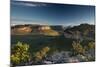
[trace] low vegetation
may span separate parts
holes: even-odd
[[[45,57],[46,57],[46,56],[50,49],[49,47],[43,47],[45,48],[41,48],[43,49],[39,51],[37,53],[36,51],[35,58],[36,63],[37,62],[41,60]]]
[[[55,56],[54,53],[56,54],[55,52],[59,52],[58,51],[54,51],[53,49],[53,54],[52,52],[50,55],[49,52],[52,51],[52,49],[50,46],[45,46],[41,49],[36,52],[33,52],[33,53],[28,50],[31,49],[32,49],[29,45],[21,42],[18,42],[17,44],[12,47],[11,58],[11,63],[13,66],[20,65],[30,65],[30,63],[33,64],[39,64],[37,63],[41,64],[43,60],[49,56],[49,57],[53,55],[52,54]],[[70,52],[71,55],[68,55],[70,59],[69,60],[67,61],[65,62],[69,62],[71,61],[68,61],[73,58],[70,57],[75,57],[79,56],[81,58],[76,60],[80,60],[81,63],[81,59],[83,61],[94,61],[95,59],[95,55],[94,57],[93,51],[90,50],[95,50],[95,44],[94,42],[89,42],[86,47],[86,45],[84,46],[83,47],[81,43],[80,45],[80,42],[73,41],[71,50],[69,51],[63,51],[65,52],[65,56],[67,52]],[[53,59],[48,59],[51,60],[56,63]],[[60,53],[59,55],[60,57],[63,56],[63,55],[60,56]],[[58,62],[57,59],[56,61]],[[61,62],[63,62],[62,60]],[[62,58],[63,60],[63,57]],[[95,51],[94,52],[95,53]]]

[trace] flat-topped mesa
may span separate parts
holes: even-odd
[[[29,26],[21,26],[23,27],[19,27],[11,29],[11,33],[14,34],[27,34],[32,32],[32,28]]]
[[[22,32],[20,31],[25,32],[31,32],[33,30],[29,27],[22,27],[24,28],[19,28],[18,31],[19,31]]]
[[[38,26],[38,30],[41,30],[39,31],[44,30],[50,30],[52,28],[50,26],[44,25],[39,27]]]
[[[11,29],[11,34],[15,35],[19,35],[32,34],[37,35],[35,34],[43,35],[54,36],[58,36],[59,34],[59,30],[58,32],[59,29],[57,27],[58,26],[54,26],[44,25],[35,25],[32,24],[28,25],[22,25],[12,26]],[[56,29],[54,28],[57,28],[57,31]]]

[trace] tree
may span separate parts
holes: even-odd
[[[80,43],[81,42],[75,42],[75,40],[72,44],[74,54],[84,54],[85,53],[85,49],[83,47]]]
[[[87,46],[86,54],[85,54],[89,62],[90,61],[94,61],[95,59],[95,43],[92,41],[88,43]]]
[[[19,42],[14,46],[12,47],[11,58],[11,63],[15,65],[17,65],[28,61],[30,57],[29,50],[29,45],[28,44],[24,44],[20,42]]]
[[[88,45],[89,50],[90,49],[94,49],[95,47],[95,43],[93,42],[89,42]]]
[[[50,48],[48,47],[43,47],[45,48],[41,48],[43,49],[39,51],[35,54],[35,60],[38,61],[42,60],[46,55],[48,51],[49,53]]]

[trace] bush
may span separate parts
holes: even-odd
[[[79,42],[75,42],[75,40],[72,45],[73,46],[72,50],[73,49],[72,53],[74,53],[71,55],[76,55],[74,56],[80,55],[84,57],[85,57],[84,61],[94,61],[95,59],[95,43],[94,42],[90,42],[84,46],[82,46]]]
[[[85,49],[83,47],[80,43],[81,42],[75,42],[75,40],[72,44],[73,49],[72,47],[73,51],[73,53],[76,54],[84,54],[85,53]]]
[[[28,61],[30,57],[29,52],[29,45],[28,44],[24,44],[20,42],[19,42],[14,46],[12,47],[11,58],[11,63],[14,65],[16,65],[27,62]]]
[[[41,48],[43,49],[39,51],[35,54],[35,60],[38,61],[42,60],[47,54],[48,51],[49,53],[50,48],[48,47],[43,47],[45,48]]]
[[[91,49],[95,49],[95,43],[93,42],[89,42],[88,44],[88,48]]]

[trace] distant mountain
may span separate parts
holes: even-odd
[[[79,25],[67,28],[65,31],[69,30],[73,31],[77,31],[84,32],[85,30],[94,31],[95,29],[95,25],[85,24],[81,24]]]
[[[76,26],[70,27],[70,26],[63,28],[63,26],[59,25],[45,25],[31,24],[26,24],[22,25],[19,25],[11,26],[11,34],[14,35],[24,35],[28,34],[37,35],[45,35],[54,36],[63,35],[64,33],[65,37],[72,38],[79,38],[80,36],[80,38],[84,37],[93,38],[94,40],[95,36],[95,25],[85,24],[81,24]]]
[[[83,38],[84,37],[90,39],[88,38],[92,39],[90,38],[94,39],[95,37],[95,25],[85,24],[80,24],[80,25],[66,28],[64,31],[64,33],[66,36],[66,37],[70,36],[69,37],[79,38]]]
[[[52,36],[56,36],[60,35],[60,33],[62,30],[62,26],[54,26],[42,25],[38,25],[34,24],[36,25],[32,24],[27,24],[23,25],[19,25],[11,26],[11,34],[14,35],[20,35],[33,34],[46,35]]]

